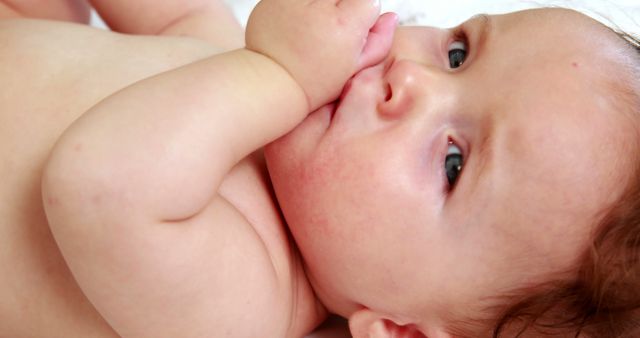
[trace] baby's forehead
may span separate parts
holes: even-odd
[[[558,36],[565,36],[568,42],[584,42],[582,46],[587,47],[591,46],[596,47],[601,43],[618,40],[617,36],[613,30],[601,22],[585,14],[572,9],[560,8],[535,8],[505,14],[491,15],[496,21],[501,23],[505,27],[516,30],[520,33],[523,33],[522,40],[524,42],[532,41],[542,39],[551,34]],[[559,48],[565,47],[563,46],[556,46]]]
[[[520,26],[527,34],[527,40],[537,39],[541,37],[540,33],[547,30],[555,31],[559,34],[563,34],[572,39],[575,38],[586,43],[593,43],[595,38],[596,40],[605,39],[614,39],[615,35],[609,28],[600,22],[580,12],[574,10],[562,8],[540,8],[526,10],[494,16],[499,20],[503,20],[514,26]]]
[[[492,224],[508,233],[517,229],[531,231],[530,236],[517,236],[523,240],[534,238],[535,232],[551,229],[562,231],[588,229],[598,214],[622,192],[627,177],[624,173],[629,157],[629,144],[635,144],[636,129],[623,114],[613,97],[619,89],[609,85],[621,79],[619,42],[615,34],[595,21],[576,12],[564,10],[534,10],[496,18],[498,31],[521,35],[523,25],[538,23],[547,25],[568,38],[585,37],[584,41],[569,41],[566,45],[542,44],[540,48],[557,48],[565,51],[551,51],[540,56],[542,61],[531,63],[537,67],[508,75],[521,77],[523,81],[509,82],[507,93],[516,100],[496,99],[503,105],[491,105],[500,107],[500,120],[496,124],[500,130],[492,136],[494,155],[483,183],[485,194],[481,199],[488,201],[489,208],[477,209],[478,221]],[[512,44],[511,40],[499,47],[500,51]],[[606,46],[614,51],[599,50],[597,46]],[[588,34],[600,36],[590,40]],[[515,68],[523,69],[525,65],[519,65]],[[577,21],[580,26],[570,26]],[[571,224],[580,226],[571,229]],[[530,40],[531,45],[538,43]]]

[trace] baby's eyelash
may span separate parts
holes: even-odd
[[[444,165],[444,171],[446,178],[446,192],[451,192],[455,187],[460,175],[462,174],[463,169],[465,160],[462,148],[453,140],[449,138],[447,146],[448,146],[446,154],[443,165]]]
[[[466,37],[460,37],[460,33],[454,34],[453,39],[449,44],[448,48],[449,68],[454,69],[461,67],[466,60],[469,53],[468,43]]]
[[[459,41],[464,43],[468,45],[468,37],[467,33],[463,27],[457,27],[459,28],[455,28],[452,33],[453,41]]]

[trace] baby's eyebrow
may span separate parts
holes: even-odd
[[[471,21],[479,19],[482,19],[489,20],[490,18],[489,14],[485,13],[480,13],[473,16],[468,20]]]
[[[467,22],[468,24],[476,21],[480,21],[479,25],[482,25],[478,28],[479,32],[478,38],[476,44],[476,50],[477,48],[476,54],[481,54],[486,44],[486,42],[489,38],[493,30],[493,20],[491,16],[487,14],[479,14],[474,16]]]
[[[471,35],[475,37],[468,42],[472,44],[471,48],[475,50],[474,54],[481,54],[485,47],[487,41],[492,34],[494,25],[492,16],[488,14],[476,14],[468,20],[458,27],[458,28],[468,32],[474,32]]]

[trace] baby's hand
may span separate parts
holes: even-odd
[[[395,14],[387,14],[379,16],[380,7],[379,0],[262,0],[251,14],[246,31],[246,48],[268,56],[285,68],[304,90],[312,110],[338,97],[346,81],[357,71],[380,62],[385,58],[390,49],[397,20]]]

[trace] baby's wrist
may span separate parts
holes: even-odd
[[[278,78],[286,78],[290,80],[291,85],[287,86],[287,88],[295,88],[297,93],[284,93],[282,94],[288,97],[294,96],[300,96],[304,98],[308,111],[310,111],[313,102],[311,97],[307,93],[304,87],[296,77],[291,72],[286,66],[268,54],[245,47],[244,49],[251,60],[251,63],[253,68],[257,74],[257,78],[267,86],[272,85],[269,80],[275,78],[274,72],[278,73]]]
[[[283,62],[269,53],[254,49],[249,47],[245,47],[246,50],[257,55],[258,55],[277,67],[281,71],[285,73],[297,86],[306,99],[308,109],[313,109],[313,102],[317,101],[309,94],[312,92],[308,86],[305,86],[304,81],[299,77],[302,77],[291,69],[296,67],[288,66]]]

